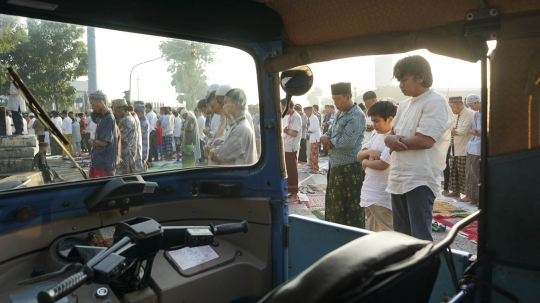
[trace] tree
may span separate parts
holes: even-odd
[[[307,97],[306,97],[310,104],[311,105],[320,105],[320,97],[321,97],[323,93],[322,89],[318,87],[314,87],[313,91],[308,94]]]
[[[51,110],[53,106],[58,110],[72,107],[76,90],[70,83],[80,77],[88,74],[88,58],[86,44],[81,40],[84,34],[84,28],[80,26],[32,19],[26,19],[27,25],[28,37],[27,41],[18,44],[16,48],[8,52],[0,54],[0,59],[13,66],[19,75],[45,109]]]
[[[24,25],[20,23],[20,19],[16,17],[7,15],[0,15],[0,54],[4,54],[12,51],[16,49],[19,44],[24,42],[28,40]],[[7,77],[3,76],[8,66],[4,60],[1,60],[0,63],[1,72],[0,77],[2,85],[7,82]],[[0,89],[0,95],[4,95],[7,88],[2,86],[2,89]],[[6,98],[1,98],[0,103],[4,103],[1,101]]]
[[[213,47],[208,44],[178,40],[169,40],[161,43],[160,48],[164,58],[169,62],[168,71],[172,73],[172,78],[171,85],[175,87],[177,95],[177,102],[186,101],[186,107],[189,109],[194,109],[198,100],[206,96],[207,85],[207,76],[204,74],[206,66],[215,61]]]

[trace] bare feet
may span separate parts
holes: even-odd
[[[291,201],[295,201],[299,199],[297,194],[296,193],[294,194],[290,194],[287,196],[287,200],[288,202]]]
[[[467,196],[459,200],[459,202],[471,202],[472,200],[472,198]]]
[[[448,195],[450,192],[447,190],[443,190],[441,194],[444,196]]]
[[[450,193],[446,195],[443,196],[450,197],[460,197],[460,193],[458,192],[453,192],[451,193]]]

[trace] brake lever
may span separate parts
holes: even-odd
[[[82,264],[78,263],[72,263],[65,265],[61,270],[32,278],[24,280],[19,281],[16,285],[27,285],[32,284],[43,281],[60,276],[71,270],[75,270],[76,271],[82,268],[83,266]]]

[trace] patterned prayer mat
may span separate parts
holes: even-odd
[[[441,224],[445,225],[449,228],[453,227],[455,224],[463,219],[463,217],[452,216],[434,215],[433,220]],[[475,243],[477,243],[477,237],[478,239],[477,230],[477,222],[473,222],[464,228],[459,232],[460,234],[465,236],[470,240]]]
[[[310,194],[312,195],[307,195],[309,199],[310,200],[306,202],[306,206],[309,208],[324,208],[325,206],[325,194]]]
[[[313,190],[316,191],[321,191],[326,190],[327,184],[308,184],[307,186]]]
[[[314,215],[319,219],[321,220],[325,220],[325,216],[324,211],[318,210],[313,210],[312,213]]]
[[[447,202],[441,201],[439,200],[434,202],[433,213],[434,215],[439,214],[445,216],[450,216],[455,212],[462,212],[463,210]]]

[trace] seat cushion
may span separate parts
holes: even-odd
[[[259,303],[278,302],[282,303],[291,302],[326,302],[348,290],[365,282],[376,272],[388,266],[409,258],[422,248],[432,244],[432,242],[418,239],[396,232],[381,232],[370,234],[350,242],[331,252],[298,275],[265,296]]]

